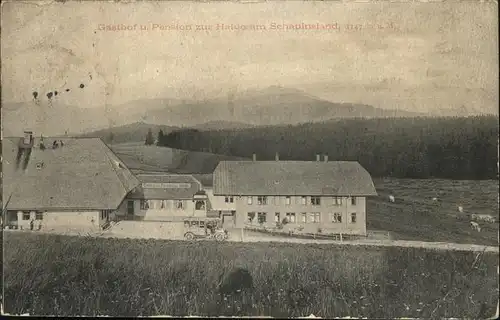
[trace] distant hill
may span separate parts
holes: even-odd
[[[336,103],[320,99],[299,90],[273,86],[263,90],[250,90],[240,93],[236,93],[225,98],[214,99],[201,101],[187,101],[182,105],[177,104],[149,110],[144,113],[143,121],[150,123],[172,125],[177,125],[181,122],[184,126],[195,127],[204,122],[224,124],[228,122],[239,123],[244,122],[246,127],[250,125],[265,125],[294,124],[308,122],[314,122],[332,118],[348,118],[361,117],[365,118],[386,117],[401,117],[422,116],[423,114],[400,110],[388,110],[362,104],[346,103]]]
[[[273,86],[260,90],[250,90],[230,94],[226,97],[198,101],[166,98],[160,99],[146,99],[130,101],[125,104],[100,108],[83,108],[65,105],[55,99],[50,102],[43,99],[36,103],[32,101],[24,103],[2,103],[4,136],[20,136],[25,128],[33,130],[36,135],[41,134],[48,136],[63,134],[67,131],[75,134],[79,134],[141,122],[171,127],[192,127],[203,130],[247,128],[258,125],[282,125],[321,121],[327,119],[341,119],[359,117],[367,118],[386,117],[411,117],[424,115],[408,111],[383,109],[364,104],[331,102],[308,94],[302,91],[294,89]]]
[[[178,129],[180,128],[175,127],[159,125],[149,124],[142,122],[137,122],[131,124],[115,127],[100,130],[80,135],[80,136],[85,137],[95,137],[100,138],[107,143],[113,143],[115,144],[131,142],[139,142],[144,143],[147,133],[151,129],[156,140],[159,130],[163,130],[164,133],[167,134],[174,130]]]
[[[240,129],[252,128],[256,126],[251,124],[241,122],[223,121],[210,121],[208,122],[192,126],[190,127],[201,131],[212,130],[219,130]]]

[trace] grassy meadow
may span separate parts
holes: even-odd
[[[219,315],[241,315],[287,317],[305,316],[311,314],[322,317],[354,316],[376,318],[420,317],[425,318],[453,317],[468,318],[483,318],[494,315],[498,298],[498,254],[381,247],[356,247],[332,245],[303,245],[295,244],[186,242],[92,238],[23,233],[4,233],[4,285],[5,311],[12,314],[29,313],[33,315],[107,315],[111,316],[186,315],[214,316]],[[252,276],[252,286],[237,293],[234,280],[225,295],[219,295],[221,284],[227,282],[234,268],[244,268]]]
[[[494,223],[479,222],[482,232],[477,232],[470,227],[470,214],[488,214],[499,219],[499,204],[498,200],[499,188],[498,181],[492,180],[471,181],[467,180],[420,179],[375,178],[374,183],[379,196],[367,199],[367,229],[372,230],[389,230],[393,239],[406,240],[447,242],[498,246],[498,222]],[[396,203],[390,203],[387,198],[391,194],[395,196]],[[460,204],[463,208],[463,213],[457,212]],[[439,201],[432,201],[435,196]]]

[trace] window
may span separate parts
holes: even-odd
[[[258,223],[261,224],[265,223],[267,219],[266,220],[267,216],[267,213],[265,212],[258,212]]]
[[[307,216],[309,216],[308,222],[313,223],[314,221],[314,215],[315,214],[311,213]]]
[[[288,205],[292,204],[291,203],[291,197],[290,196],[286,196],[285,200],[285,204]]]
[[[255,217],[255,212],[248,212],[247,215],[247,221],[250,223],[252,223]]]
[[[195,210],[205,210],[205,202],[200,200],[198,200],[197,202],[196,200],[195,206]]]
[[[301,203],[302,205],[306,205],[307,203],[307,197],[306,196],[302,196],[301,199]]]
[[[351,223],[356,223],[357,219],[356,218],[356,213],[351,213]]]
[[[286,217],[288,222],[290,223],[294,223],[296,222],[296,218],[295,213],[288,212],[287,214],[286,212]]]
[[[36,212],[36,220],[43,220],[43,213],[41,212]]]
[[[233,196],[225,196],[225,203],[234,203],[234,200]]]
[[[29,220],[30,218],[30,212],[23,212],[23,220]]]
[[[355,206],[357,202],[356,199],[356,197],[351,197],[351,205]]]
[[[175,208],[178,210],[183,210],[184,208],[184,202],[181,200],[176,200],[175,203]]]
[[[205,228],[205,222],[203,221],[199,221],[199,227],[201,228]]]
[[[333,213],[331,217],[332,222],[335,223],[341,223],[342,221],[342,214],[340,213]]]
[[[319,206],[320,204],[320,197],[316,196],[312,196],[311,199],[311,205],[315,206]]]
[[[275,222],[279,223],[280,221],[280,214],[281,213],[277,212],[275,214]]]
[[[131,200],[127,202],[127,212],[129,215],[133,215],[134,213],[134,202],[135,201]],[[141,210],[142,208],[142,201],[144,200],[141,200]]]
[[[111,210],[105,210],[101,211],[101,220],[106,220],[108,219],[110,214],[113,211]]]
[[[301,223],[305,223],[307,222],[306,217],[306,213],[301,213],[301,218],[300,216],[301,220],[300,218]]]
[[[166,209],[167,207],[167,200],[160,200],[160,209]]]
[[[148,209],[153,209],[155,208],[154,204],[154,200],[145,200],[147,201],[147,205]]]
[[[247,199],[247,203],[248,205],[252,205],[253,201],[253,197],[252,196],[248,196]]]
[[[342,203],[342,197],[334,197],[334,204],[337,205],[341,205]]]
[[[313,223],[319,223],[320,221],[320,213],[318,212],[313,212],[315,213],[310,213],[310,222]]]
[[[153,200],[147,200],[149,209],[155,209],[155,201]]]
[[[261,205],[266,205],[267,203],[267,197],[265,196],[258,196],[258,204]]]

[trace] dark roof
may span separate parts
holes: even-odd
[[[200,182],[195,179],[190,175],[168,174],[138,174],[137,177],[142,184],[127,197],[134,199],[157,199],[172,200],[193,199],[193,197],[201,188]],[[163,186],[160,184],[168,184]]]
[[[214,195],[294,195],[369,196],[377,194],[370,175],[358,162],[344,161],[318,162],[308,161],[221,161],[214,171]]]
[[[139,184],[138,180],[111,150],[98,138],[58,138],[44,137],[46,150],[39,149],[40,138],[36,137],[25,171],[23,167],[27,149],[17,166],[18,145],[21,138],[13,137],[6,137],[2,146],[4,178],[4,196],[10,199],[6,209],[17,210],[70,210],[95,210],[116,209],[131,190]],[[54,140],[62,141],[64,145],[53,150],[52,145]]]
[[[209,173],[211,174],[192,174],[193,177],[199,181],[200,181],[203,187],[213,187],[213,174]]]

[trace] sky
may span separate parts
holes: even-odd
[[[61,103],[85,108],[118,105],[134,100],[163,98],[202,99],[225,96],[229,93],[277,85],[297,89],[330,101],[364,103],[379,107],[428,112],[466,107],[475,112],[498,112],[498,31],[497,4],[491,2],[389,3],[285,2],[238,3],[160,2],[119,3],[109,2],[78,2],[52,3],[20,2],[2,3],[2,102],[31,102],[33,90],[45,98],[46,92],[58,90]],[[277,24],[319,24],[328,29],[277,29]],[[220,24],[246,26],[246,30],[216,29]],[[176,25],[184,25],[184,30],[170,28]],[[132,30],[115,30],[124,27]]]

